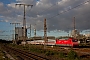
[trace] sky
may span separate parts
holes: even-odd
[[[34,28],[36,28],[37,32],[37,36],[41,36],[45,35],[43,33],[44,26],[43,28],[44,24],[44,20],[46,17],[47,27],[48,35],[53,36],[51,35],[56,36],[61,36],[68,35],[68,31],[69,33],[72,29],[73,31],[73,17],[75,17],[76,29],[80,31],[82,33],[89,33],[90,27],[90,1],[88,0],[0,0],[0,38],[7,39],[5,38],[9,39],[13,38],[11,37],[13,32],[12,30],[14,29],[14,25],[9,24],[12,23],[19,23],[21,24],[16,26],[18,27],[19,26],[23,26],[23,6],[15,6],[15,4],[26,4],[33,5],[33,7],[25,7],[26,11],[26,23],[27,29],[31,23],[32,31],[32,37],[34,33]],[[29,33],[29,30],[28,28],[28,32]],[[28,34],[28,36],[30,35]]]

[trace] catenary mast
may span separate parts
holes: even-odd
[[[26,15],[25,6],[27,6],[27,7],[31,6],[31,9],[33,5],[26,4],[15,4],[21,6],[22,5],[24,8],[24,12],[23,23],[23,40],[25,43],[26,39],[26,20],[25,13]]]

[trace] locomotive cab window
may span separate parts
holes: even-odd
[[[74,39],[71,41],[76,42],[79,40]]]

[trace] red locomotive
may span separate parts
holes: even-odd
[[[62,39],[56,39],[56,45],[67,46],[75,47],[79,46],[78,40],[73,38],[66,38]]]

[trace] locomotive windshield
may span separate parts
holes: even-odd
[[[74,42],[78,42],[79,41],[75,39],[71,40]]]

